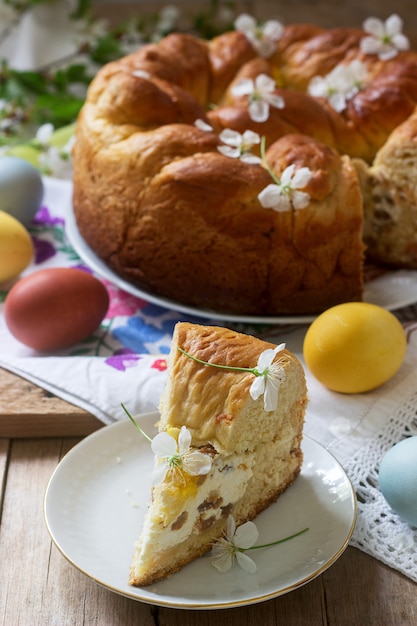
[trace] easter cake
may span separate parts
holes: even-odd
[[[295,356],[283,348],[225,328],[178,323],[175,328],[168,364],[168,380],[160,404],[159,434],[153,441],[153,451],[157,449],[156,439],[162,435],[164,455],[167,449],[166,438],[173,439],[172,463],[168,468],[157,454],[155,470],[159,481],[153,486],[151,500],[140,537],[136,544],[131,567],[130,585],[146,586],[165,578],[208,551],[215,539],[221,537],[226,528],[227,519],[231,514],[237,525],[253,518],[272,503],[298,477],[303,459],[301,445],[306,399],[306,388],[303,368]],[[266,359],[269,364],[269,379],[232,368],[256,368],[262,372],[261,363]],[[265,384],[264,394],[254,391],[254,381]]]
[[[325,29],[305,24],[284,26],[273,20],[259,27],[249,15],[241,15],[234,30],[207,41],[186,33],[174,33],[102,68],[93,80],[78,120],[73,157],[74,171],[73,206],[78,229],[90,248],[117,274],[144,291],[190,306],[227,313],[265,315],[317,313],[341,302],[363,299],[363,196],[372,199],[369,187],[374,179],[367,169],[401,123],[411,116],[417,102],[417,53],[410,51],[398,16],[390,16],[382,40],[371,34],[384,29],[371,18],[360,28]],[[381,261],[408,266],[416,250],[406,258],[396,254],[382,256]],[[367,221],[366,243],[373,241],[372,220]]]

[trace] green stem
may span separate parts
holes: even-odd
[[[292,539],[304,533],[310,529],[306,528],[292,535],[277,541],[266,544],[254,546],[247,548],[241,551],[251,550],[260,548],[264,548],[274,546]]]
[[[203,365],[214,367],[222,369],[247,372],[251,373],[256,376],[260,376],[261,375],[257,369],[258,368],[249,368],[233,366],[217,364],[205,361],[202,360],[188,353],[184,350],[179,347],[176,349],[189,358]]]
[[[271,177],[277,185],[281,186],[281,181],[277,177],[271,168],[266,158],[266,147],[265,145],[266,141],[266,137],[262,135],[261,142],[261,155],[262,161]]]
[[[131,421],[140,433],[150,442],[152,442],[152,438],[147,435],[143,430],[137,423],[133,417],[129,412],[123,403],[121,403],[121,405],[123,409]]]

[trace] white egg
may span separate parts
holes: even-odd
[[[5,212],[15,217],[18,221],[27,226],[31,221],[41,205],[44,193],[44,189],[42,179],[40,173],[28,162],[23,159],[12,156],[2,156],[0,159],[0,210]]]
[[[390,506],[401,518],[409,524],[417,527],[417,436],[413,436],[405,439],[392,447],[384,456],[380,464],[379,477],[379,482],[380,490]]]

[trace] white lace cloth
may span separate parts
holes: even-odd
[[[388,565],[401,571],[417,582],[417,529],[401,521],[388,505],[378,487],[378,471],[381,459],[394,444],[409,436],[417,436],[417,391],[415,391],[399,406],[397,412],[378,436],[360,449],[344,466],[356,491],[358,503],[358,519],[350,544],[377,558]]]

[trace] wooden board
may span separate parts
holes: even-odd
[[[31,437],[55,437],[66,436],[82,437],[100,428],[104,425],[94,416],[84,410],[61,399],[40,388],[28,381],[5,370],[0,367],[0,437],[14,438]]]

